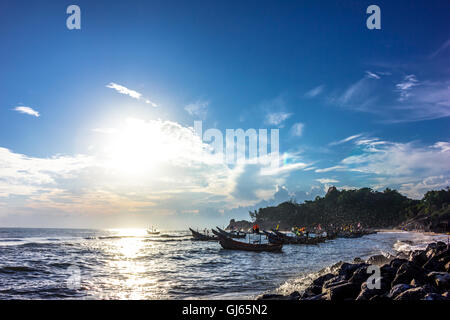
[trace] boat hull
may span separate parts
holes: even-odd
[[[254,244],[237,241],[223,235],[213,229],[213,233],[217,235],[219,239],[219,242],[224,249],[231,250],[251,251],[254,252],[281,252],[283,244]]]

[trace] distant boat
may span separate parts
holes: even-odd
[[[234,240],[230,238],[215,230],[212,230],[213,233],[218,236],[219,242],[224,249],[235,250],[247,251],[264,252],[278,252],[282,250],[283,244],[279,243],[280,244],[260,244],[262,243],[254,244],[248,243]]]
[[[147,234],[152,235],[156,235],[160,234],[160,232],[153,228],[153,227],[152,225],[151,229],[147,229]]]
[[[193,240],[204,241],[217,241],[219,240],[218,237],[206,235],[196,231],[190,228],[188,229],[191,231],[193,238]]]

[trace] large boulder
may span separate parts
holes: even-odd
[[[379,254],[380,255],[376,255],[372,256],[368,259],[365,261],[369,264],[372,264],[381,266],[389,262],[394,259],[384,256],[386,255]]]
[[[311,284],[310,286],[306,288],[302,295],[302,298],[306,298],[314,296],[322,293],[322,287],[318,285]]]
[[[421,287],[417,287],[419,288],[412,288],[405,291],[401,293],[394,298],[394,300],[420,300],[424,298],[427,294],[427,292]]]
[[[389,292],[388,297],[392,299],[393,299],[403,292],[413,288],[411,285],[407,284],[398,284],[394,286],[393,286]]]
[[[354,272],[358,269],[364,266],[368,267],[368,264],[363,263],[359,264],[355,264],[343,263],[339,269],[338,271],[338,275],[343,276],[346,280],[350,279]]]
[[[423,266],[427,261],[426,251],[422,250],[415,250],[410,253],[408,260],[414,264],[415,264],[418,266]]]
[[[336,276],[324,282],[322,288],[322,292],[324,293],[326,292],[328,288],[345,283],[348,282],[346,281],[344,276]]]
[[[391,284],[391,287],[396,285],[397,284],[408,284],[414,279],[422,283],[426,282],[427,277],[426,276],[425,271],[421,268],[410,262],[405,262],[407,263],[402,264],[398,269],[395,277]]]
[[[365,265],[364,265],[353,272],[352,276],[350,277],[349,282],[356,283],[360,285],[367,280],[367,278],[371,275],[367,273],[367,268],[369,268]]]
[[[408,261],[409,260],[398,258],[393,259],[390,263],[390,266],[395,269],[397,270],[401,265]]]
[[[360,286],[357,284],[349,282],[341,284],[328,288],[326,293],[330,300],[334,301],[349,300],[354,300],[358,295],[360,291]]]
[[[327,273],[327,274],[321,276],[315,279],[312,283],[312,284],[316,286],[320,286],[321,287],[324,283],[325,281],[330,280],[330,279],[335,277],[335,275],[331,273]]]
[[[429,280],[436,288],[442,292],[449,290],[450,290],[450,274],[446,272],[432,272],[427,275],[427,276]]]

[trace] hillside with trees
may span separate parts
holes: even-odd
[[[338,190],[332,186],[324,197],[317,197],[312,201],[306,201],[300,204],[292,200],[272,207],[261,208],[250,213],[251,219],[265,229],[274,228],[278,223],[281,229],[289,229],[294,226],[303,227],[313,227],[319,224],[325,226],[333,224],[335,226],[359,223],[364,227],[375,228],[386,228],[401,227],[408,230],[414,229],[428,231],[447,232],[450,213],[450,189],[427,192],[422,200],[414,200],[402,195],[397,191],[388,188],[381,192],[366,188],[355,190]]]

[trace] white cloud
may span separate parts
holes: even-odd
[[[290,117],[292,116],[292,113],[282,112],[274,112],[266,115],[266,124],[277,126],[281,125],[282,123]]]
[[[305,93],[305,96],[309,98],[313,98],[321,94],[322,93],[325,86],[324,85],[320,85],[316,87]]]
[[[13,109],[14,110],[18,112],[30,115],[37,117],[41,116],[40,115],[39,112],[30,107],[24,106],[18,106]]]
[[[323,184],[338,183],[339,181],[340,180],[325,178],[320,178],[322,179],[317,179],[315,180]]]
[[[204,120],[206,117],[208,111],[209,101],[199,100],[195,102],[190,104],[189,104],[184,108],[191,116],[195,116],[202,120]]]
[[[400,95],[399,101],[403,101],[407,99],[411,94],[411,89],[416,86],[419,85],[419,81],[417,79],[415,75],[411,74],[404,77],[403,81],[395,85]]]
[[[112,82],[105,86],[109,88],[113,89],[122,94],[127,95],[133,98],[138,100],[142,100],[146,103],[152,105],[153,107],[157,107],[157,104],[156,104],[148,99],[147,98],[143,98],[142,94],[134,90],[130,89],[126,87],[113,82]]]
[[[329,168],[317,169],[314,171],[317,173],[322,173],[332,171],[341,171],[346,168],[345,166],[337,165],[336,166],[328,167]]]
[[[375,73],[368,71],[366,71],[366,76],[373,79],[380,79],[381,77]]]
[[[332,142],[328,145],[332,146],[342,144],[353,140],[362,136],[363,134],[361,133],[359,134],[353,135],[338,141]]]
[[[302,136],[304,127],[304,124],[302,123],[296,123],[292,126],[291,130],[291,134],[298,137]]]

